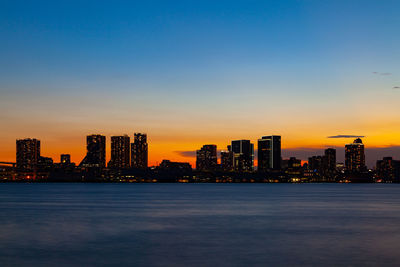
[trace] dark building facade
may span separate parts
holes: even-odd
[[[384,157],[382,160],[378,160],[376,164],[376,174],[377,178],[383,180],[381,181],[390,182],[400,182],[400,162],[399,160],[395,160],[394,161],[392,157]]]
[[[216,170],[218,162],[217,159],[217,146],[215,145],[205,145],[199,150],[197,150],[196,155],[196,170],[205,171],[211,171]]]
[[[99,168],[104,168],[106,165],[106,137],[102,135],[90,135],[88,136],[87,137],[87,153],[85,157],[80,164],[80,167],[90,168],[94,167]]]
[[[302,173],[302,169],[301,160],[296,158],[297,157],[290,157],[289,159],[283,160],[281,162],[281,167],[285,172],[287,174],[291,176],[300,176]]]
[[[333,177],[336,173],[336,149],[330,148],[326,148],[325,151],[323,161],[323,175],[327,176],[328,177]]]
[[[122,136],[112,136],[111,139],[111,158],[108,165],[109,168],[124,169],[129,168],[130,166],[130,137],[126,135]]]
[[[258,140],[258,171],[279,170],[281,169],[281,136],[273,135],[271,136],[265,136]]]
[[[54,165],[53,163],[53,159],[49,157],[45,157],[41,156],[39,157],[38,166],[38,170],[41,171],[50,171],[52,170]]]
[[[141,169],[146,169],[148,166],[148,151],[147,134],[138,133],[134,133],[134,143],[131,144],[131,167]]]
[[[161,169],[169,171],[192,171],[192,167],[191,167],[190,163],[184,162],[175,162],[168,160],[164,160],[160,163],[159,168]]]
[[[228,144],[227,151],[222,151],[220,152],[221,164],[221,170],[226,171],[232,171],[233,169],[233,154],[231,150],[231,146],[229,145]]]
[[[356,138],[353,143],[345,145],[345,166],[346,172],[351,173],[358,173],[366,171],[365,160],[364,143],[363,145],[361,138]]]
[[[25,171],[32,171],[36,170],[37,167],[40,160],[40,140],[27,138],[29,139],[22,139],[16,140],[16,166],[18,170]]]
[[[242,172],[253,171],[254,161],[254,145],[249,141],[251,140],[236,140],[231,142],[231,146],[233,159],[233,169],[236,171]]]

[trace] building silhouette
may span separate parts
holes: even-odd
[[[323,163],[323,171],[324,175],[328,176],[332,176],[336,174],[336,149],[332,148],[327,148],[326,150],[325,148]]]
[[[221,164],[221,169],[224,171],[232,171],[233,169],[233,154],[231,150],[231,145],[228,145],[227,147],[227,151],[222,151],[220,152]]]
[[[288,159],[282,160],[281,162],[281,166],[282,170],[284,170],[286,174],[291,175],[289,176],[294,176],[298,177],[302,174],[302,170],[301,159],[297,159],[296,157],[291,157]]]
[[[363,145],[361,138],[356,138],[353,143],[345,145],[345,168],[348,173],[358,173],[366,171],[365,160],[364,143]]]
[[[126,135],[122,136],[112,136],[111,139],[111,158],[108,165],[109,168],[121,169],[125,169],[130,167],[130,137]]]
[[[49,157],[45,157],[41,156],[40,155],[39,160],[37,165],[37,169],[40,171],[45,171],[47,172],[52,170],[54,166],[53,161],[53,159]]]
[[[394,161],[392,157],[385,157],[381,160],[378,160],[376,164],[376,174],[377,178],[382,180],[386,182],[400,182],[400,162],[399,160],[395,160]]]
[[[271,136],[264,136],[258,140],[258,171],[281,170],[281,136],[273,135]]]
[[[148,151],[147,134],[138,133],[134,133],[134,143],[131,144],[131,167],[141,169],[146,169],[148,166]]]
[[[231,146],[233,157],[233,168],[235,171],[244,172],[253,171],[254,161],[254,145],[249,141],[251,140],[236,140],[231,142]]]
[[[40,160],[40,140],[27,138],[29,139],[20,139],[16,140],[16,166],[18,170],[25,171],[32,171],[36,170],[37,167]]]
[[[87,153],[85,157],[82,161],[79,166],[81,167],[90,168],[96,167],[97,168],[104,168],[106,164],[106,140],[105,136],[101,135],[88,135],[87,138]]]
[[[196,170],[205,171],[211,171],[216,170],[218,162],[217,161],[217,146],[215,145],[204,145],[201,149],[196,151]]]
[[[190,163],[184,162],[175,162],[168,160],[164,160],[160,163],[159,167],[160,169],[168,171],[191,171],[192,169]]]

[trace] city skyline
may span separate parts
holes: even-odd
[[[85,140],[81,137],[96,132],[110,137],[140,131],[151,134],[150,165],[155,165],[165,158],[178,161],[190,160],[193,166],[195,151],[204,144],[211,143],[223,148],[227,146],[226,136],[231,140],[249,139],[254,143],[266,133],[279,134],[286,137],[281,147],[290,154],[297,153],[305,160],[310,154],[328,147],[342,147],[347,141],[327,136],[366,135],[367,162],[371,162],[368,155],[386,156],[385,151],[391,151],[390,155],[400,158],[400,126],[398,122],[400,87],[398,64],[400,59],[398,1],[287,1],[227,1],[171,2],[155,1],[145,2],[83,3],[79,1],[27,2],[22,5],[7,0],[0,11],[1,40],[0,45],[0,121],[2,126],[0,158],[9,161],[15,158],[14,138],[35,137],[45,142],[43,153],[54,158],[68,149],[73,161],[78,162],[85,156]],[[370,156],[374,160],[379,156]]]
[[[335,161],[345,164],[345,156],[349,147],[358,146],[361,142],[363,158],[361,160],[362,164],[371,169],[374,168],[378,160],[386,157],[390,157],[394,159],[400,158],[396,149],[394,151],[389,147],[379,151],[374,148],[364,147],[364,143],[359,136],[355,135],[344,136],[336,136],[335,139],[343,138],[353,140],[345,142],[341,147],[337,146],[328,146],[316,149],[295,150],[281,148],[281,135],[261,136],[254,141],[245,139],[231,141],[228,146],[220,146],[210,143],[201,145],[198,149],[191,151],[182,151],[182,160],[177,160],[174,158],[164,158],[154,164],[149,164],[150,160],[149,147],[147,137],[147,133],[133,133],[132,143],[128,134],[113,136],[107,136],[100,134],[90,134],[86,136],[85,152],[84,157],[75,161],[71,154],[67,151],[61,152],[53,156],[47,154],[46,152],[40,153],[44,148],[42,140],[38,138],[20,138],[16,139],[16,147],[14,158],[10,160],[0,158],[0,161],[7,162],[18,162],[18,153],[17,149],[21,141],[28,140],[28,145],[32,142],[37,142],[39,147],[39,153],[35,158],[35,162],[42,158],[49,155],[48,159],[52,159],[57,163],[59,158],[61,163],[63,163],[63,156],[67,156],[68,163],[73,162],[81,166],[85,166],[86,157],[93,158],[93,153],[102,154],[100,155],[95,155],[95,162],[100,161],[101,163],[99,167],[121,167],[125,168],[129,167],[142,168],[157,166],[164,160],[183,162],[188,162],[194,168],[196,168],[199,154],[204,149],[208,150],[210,146],[216,153],[217,165],[223,164],[222,158],[226,155],[231,158],[232,169],[241,170],[235,168],[235,153],[231,146],[235,143],[238,143],[236,150],[238,150],[237,157],[241,157],[242,142],[248,142],[247,146],[250,151],[250,163],[244,163],[257,169],[259,168],[258,157],[260,156],[259,147],[261,145],[263,149],[266,147],[263,141],[273,140],[277,139],[278,143],[273,145],[278,145],[278,150],[273,152],[269,149],[270,153],[276,154],[275,162],[278,156],[282,160],[288,160],[291,158],[296,158],[300,160],[302,165],[310,160],[310,158],[328,151],[332,149],[335,150]],[[133,155],[137,154],[134,148],[135,143],[140,145],[142,151],[141,161],[144,165],[135,163]],[[119,161],[126,161],[130,164],[115,164],[112,160],[114,152],[114,158],[119,157]],[[273,169],[280,170],[280,163],[275,167],[261,167],[266,170]],[[99,152],[90,152],[93,145],[100,150]],[[202,157],[209,158],[205,153]],[[100,140],[93,143],[92,140]],[[88,163],[87,167],[92,165]],[[122,142],[126,142],[123,146]],[[269,146],[273,146],[271,142]],[[115,143],[119,144],[116,147]],[[129,147],[128,151],[125,150]],[[336,151],[338,152],[336,157]]]

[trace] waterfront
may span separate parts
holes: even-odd
[[[212,266],[313,265],[394,266],[400,264],[400,256],[396,250],[400,241],[400,185],[394,184],[87,184],[83,183],[75,184],[27,184],[5,183],[0,185],[0,260],[3,266],[108,266],[112,265],[157,266]]]

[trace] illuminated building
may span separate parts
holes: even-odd
[[[106,164],[105,165],[106,159],[106,140],[105,136],[99,135],[91,135],[87,136],[87,153],[85,157],[80,164],[80,167],[90,168],[94,167],[99,168],[104,168]]]
[[[279,170],[281,169],[281,136],[271,135],[273,136],[265,136],[258,140],[258,171]]]
[[[347,172],[352,173],[357,173],[362,172],[366,170],[365,161],[364,145],[363,144],[361,138],[356,138],[353,143],[345,145],[345,168]]]
[[[281,164],[281,168],[285,170],[285,174],[286,173],[292,176],[300,176],[302,172],[301,160],[296,158],[297,157],[290,157],[289,159],[283,160],[282,160]]]
[[[211,171],[216,169],[217,165],[217,146],[215,145],[205,145],[199,150],[197,150],[196,155],[196,170],[205,171]]]
[[[112,136],[111,139],[111,158],[108,165],[109,168],[124,169],[129,168],[130,164],[130,137],[126,135],[122,136]]]
[[[231,150],[231,146],[229,144],[228,146],[228,150],[226,151],[222,151],[220,152],[221,160],[221,169],[224,171],[232,171],[233,169],[233,154]]]
[[[29,139],[22,139],[16,140],[16,165],[18,170],[27,171],[33,171],[36,169],[40,159],[40,140],[27,138]]]
[[[400,161],[396,160],[395,159],[394,161],[392,157],[385,157],[381,160],[378,160],[376,164],[376,174],[378,179],[381,179],[386,182],[400,182]]]
[[[131,167],[141,169],[146,169],[148,166],[148,149],[147,138],[147,134],[138,133],[134,133],[134,143],[131,144]]]
[[[231,146],[233,157],[233,169],[240,172],[243,171],[253,171],[254,159],[254,145],[249,141],[251,140],[236,140],[231,142]]]

